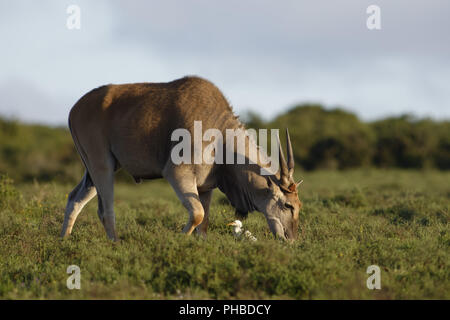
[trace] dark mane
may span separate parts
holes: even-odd
[[[245,179],[240,178],[234,171],[232,166],[236,167],[239,166],[245,166],[243,165],[225,165],[222,169],[223,171],[218,182],[218,187],[226,196],[230,203],[236,210],[237,215],[241,217],[247,217],[248,213],[257,210],[253,200],[252,196],[247,187],[247,183],[244,182]]]

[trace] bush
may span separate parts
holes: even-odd
[[[284,129],[289,128],[296,164],[308,170],[325,168],[330,169],[344,169],[372,165],[383,167],[418,168],[428,168],[433,167],[446,170],[450,168],[450,122],[446,121],[439,122],[428,119],[417,119],[407,115],[389,118],[369,123],[363,123],[355,115],[340,109],[325,110],[321,105],[313,104],[298,105],[269,122],[264,122],[257,114],[249,113],[246,117],[248,128],[273,128],[280,129],[281,138],[284,142]]]
[[[285,144],[284,129],[289,127],[296,165],[308,170],[319,169],[343,169],[373,165],[381,167],[418,168],[436,168],[446,170],[450,169],[450,121],[439,122],[428,119],[415,119],[410,116],[390,118],[369,123],[361,122],[354,114],[338,109],[326,110],[321,105],[306,104],[297,106],[269,122],[264,121],[260,116],[254,113],[248,113],[244,118],[249,129],[274,128],[280,129],[280,138]],[[26,125],[14,120],[7,120],[0,118],[0,173],[6,173],[17,182],[46,181],[54,181],[75,184],[81,179],[84,169],[76,150],[68,129],[60,127],[48,127],[41,125]],[[122,170],[117,176],[118,180],[132,182],[132,178]]]
[[[302,105],[293,108],[285,114],[278,117],[268,125],[273,128],[280,128],[284,132],[284,128],[289,128],[291,139],[293,146],[296,163],[307,169],[316,169],[320,168],[339,169],[369,165],[371,160],[374,141],[374,137],[373,133],[368,125],[359,121],[356,116],[340,109],[326,110],[319,105]]]
[[[3,209],[9,207],[15,203],[20,197],[20,193],[17,191],[13,185],[13,180],[11,179],[6,175],[0,175],[0,209]]]
[[[432,155],[435,166],[440,169],[445,170],[450,169],[450,122],[443,122],[437,129],[438,140],[436,148]]]
[[[386,167],[419,168],[431,167],[434,165],[433,160],[433,155],[437,150],[439,142],[439,124],[429,120],[416,120],[410,116],[404,116],[397,118],[391,118],[375,122],[372,125],[376,135],[377,139],[374,162],[377,166]]]
[[[64,128],[55,128],[38,125],[29,125],[21,124],[15,121],[0,120],[0,173],[7,173],[13,179],[19,182],[29,182],[35,179],[42,181],[50,181],[57,180],[61,182],[65,182],[74,183],[80,179],[82,175],[82,165],[75,148],[70,134],[68,130]]]

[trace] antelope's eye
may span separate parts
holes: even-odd
[[[289,202],[287,202],[286,201],[285,206],[290,209],[294,209],[294,206]]]

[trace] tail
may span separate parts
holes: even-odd
[[[82,161],[87,173],[89,174],[88,167],[85,159],[88,159],[85,157],[87,157],[79,142],[78,138],[75,132],[73,131],[71,121],[71,115],[70,117],[71,112],[69,113],[68,124],[69,130],[71,134],[72,138],[74,142],[75,148],[77,151]]]

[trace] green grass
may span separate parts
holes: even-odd
[[[97,200],[92,200],[79,216],[71,237],[65,240],[59,238],[66,198],[73,186],[56,184],[30,184],[16,185],[4,178],[0,180],[0,298],[51,299],[79,298],[84,299],[122,298],[143,299],[323,299],[450,299],[450,278],[449,257],[450,235],[449,224],[450,172],[384,170],[353,170],[349,171],[321,171],[304,173],[300,198],[304,204],[301,214],[300,239],[290,245],[273,239],[262,214],[253,212],[243,224],[259,239],[256,243],[235,240],[226,224],[234,219],[234,211],[223,199],[223,195],[215,190],[211,211],[210,227],[207,239],[183,235],[181,231],[188,215],[168,185],[163,181],[146,182],[140,185],[117,184],[115,205],[120,243],[113,243],[108,240],[96,214]],[[368,290],[366,286],[366,268],[374,264],[381,267],[381,290]],[[74,264],[81,268],[81,290],[70,290],[66,288],[67,267]]]

